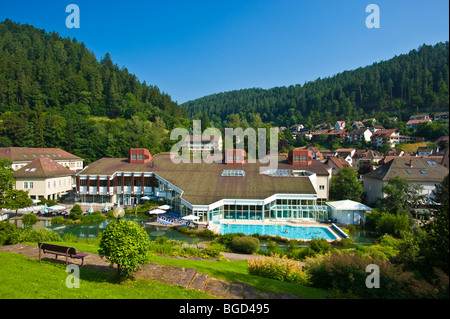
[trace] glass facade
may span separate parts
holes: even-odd
[[[297,220],[306,219],[318,220],[320,221],[328,219],[329,208],[325,203],[325,198],[304,198],[299,194],[292,194],[292,198],[285,194],[273,196],[275,199],[267,203],[267,199],[250,200],[223,200],[223,204],[213,209],[209,209],[210,205],[202,205],[190,207],[189,203],[182,204],[181,192],[169,183],[158,179],[146,177],[143,182],[139,176],[133,180],[127,176],[116,178],[117,191],[114,187],[115,194],[80,194],[81,202],[95,202],[99,203],[110,202],[119,203],[122,205],[134,205],[142,203],[141,197],[145,194],[141,192],[144,185],[145,193],[166,204],[171,206],[173,211],[179,213],[183,216],[193,214],[199,217],[199,221],[203,222],[225,220],[262,220],[266,219],[279,220],[295,219]],[[88,184],[96,190],[98,182],[102,188],[107,186],[107,180],[95,180],[88,181],[84,180],[80,180],[80,185],[83,186]],[[133,187],[136,189],[134,195],[131,189]],[[229,170],[226,172],[239,172],[237,171]]]

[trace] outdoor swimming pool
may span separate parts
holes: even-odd
[[[238,233],[243,233],[247,235],[251,235],[256,233],[262,235],[278,236],[293,239],[307,240],[312,239],[323,238],[327,240],[335,240],[336,238],[330,231],[329,229],[322,227],[291,226],[289,225],[265,225],[231,224],[220,224],[219,234]]]

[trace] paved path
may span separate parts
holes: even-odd
[[[298,299],[299,297],[286,293],[264,292],[256,291],[252,286],[238,282],[231,282],[214,278],[202,273],[198,273],[196,269],[170,266],[164,266],[154,263],[148,263],[144,269],[135,273],[135,277],[145,279],[154,280],[168,284],[181,286],[187,289],[195,289],[217,297],[231,299]],[[39,253],[37,245],[14,244],[16,245],[0,246],[0,251],[3,251],[21,254],[29,258],[39,259]],[[87,257],[85,257],[83,267],[101,271],[114,272],[118,269],[110,267],[106,260],[101,258],[96,254],[89,253]],[[65,263],[65,257],[61,257],[56,261],[52,255],[44,255],[46,260],[57,262]],[[228,254],[229,260],[237,260],[239,254]],[[80,264],[81,260],[72,260],[73,263]],[[251,258],[249,255],[246,259]]]

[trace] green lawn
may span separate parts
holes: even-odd
[[[251,285],[256,289],[262,291],[290,293],[303,298],[310,299],[322,299],[326,297],[327,291],[317,288],[290,283],[248,274],[248,266],[246,260],[229,262],[223,262],[202,260],[180,259],[151,255],[150,262],[154,262],[162,265],[183,267],[188,268],[195,268],[198,272],[210,275],[212,277],[229,281],[236,281]],[[98,248],[95,244],[66,242],[53,242],[56,244],[76,247],[78,251],[93,253],[97,253]],[[181,295],[178,297],[179,292],[173,292],[177,295],[173,297],[165,297],[168,292],[155,297],[139,296],[140,292],[134,297],[125,297],[128,298],[185,298]],[[69,273],[65,273],[61,267],[63,280],[62,284],[65,290],[65,279]],[[95,275],[105,277],[106,275],[96,273]],[[134,285],[140,286],[138,279]],[[178,287],[171,286],[175,291]],[[67,297],[70,298],[84,298],[82,297]],[[105,297],[108,298],[115,298],[113,297]],[[2,274],[0,269],[0,275]]]
[[[1,280],[0,291],[0,299],[47,299],[117,299],[121,298],[132,299],[204,299],[213,297],[205,293],[194,290],[190,290],[153,281],[140,279],[117,284],[116,276],[82,268],[80,268],[80,288],[66,288],[66,279],[69,273],[65,272],[65,265],[43,261],[41,265],[37,260],[27,258],[21,255],[13,253],[0,252],[0,276]]]

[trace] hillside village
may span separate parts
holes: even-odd
[[[401,135],[399,129],[395,128],[386,129],[381,125],[377,125],[377,118],[370,118],[348,124],[344,121],[337,121],[332,128],[330,124],[320,124],[315,126],[315,130],[307,129],[302,124],[294,125],[289,128],[283,127],[278,128],[281,133],[288,130],[294,140],[300,137],[312,144],[323,142],[337,141],[341,144],[353,145],[352,144],[366,146],[362,148],[353,147],[337,148],[332,150],[317,146],[311,146],[305,147],[311,151],[314,158],[332,167],[334,172],[344,167],[354,167],[361,177],[393,159],[398,157],[409,158],[425,157],[448,167],[448,154],[446,158],[449,136],[442,136],[435,140],[430,140],[414,134],[420,123],[429,123],[437,121],[449,123],[449,112],[437,112],[432,119],[428,113],[413,114],[405,125],[412,134]],[[400,147],[407,144],[414,150],[406,152]],[[390,122],[396,122],[397,118],[391,117]],[[415,143],[420,143],[418,147],[414,147]]]

